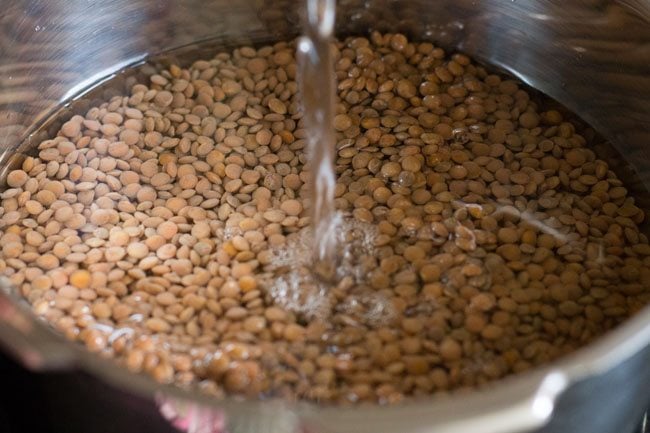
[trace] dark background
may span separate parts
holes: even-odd
[[[88,375],[78,372],[37,374],[26,371],[0,350],[0,433],[177,433],[176,429],[172,428],[160,414],[154,404],[110,388]]]

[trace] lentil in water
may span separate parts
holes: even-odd
[[[346,404],[361,402],[389,403],[449,390],[474,387],[546,363],[590,342],[634,313],[649,301],[650,245],[638,227],[645,217],[614,172],[586,146],[586,141],[560,113],[537,105],[518,82],[493,74],[461,54],[449,56],[433,44],[409,42],[402,34],[372,34],[369,39],[354,37],[336,43],[334,64],[338,83],[334,122],[336,133],[336,206],[340,216],[338,273],[331,287],[311,275],[311,241],[304,129],[299,108],[293,43],[282,42],[258,48],[244,47],[193,63],[188,69],[173,65],[151,76],[149,82],[132,84],[131,91],[69,119],[54,138],[39,143],[37,153],[8,174],[0,208],[0,269],[40,315],[67,336],[137,372],[145,372],[161,382],[197,388],[216,396],[232,394],[256,398],[277,397]]]

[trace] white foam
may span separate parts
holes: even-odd
[[[223,231],[223,239],[226,240],[230,240],[236,236],[241,234],[242,236],[243,232],[239,227],[235,226],[227,226]]]
[[[325,319],[331,315],[332,309],[336,307],[338,311],[355,315],[364,322],[359,325],[377,326],[393,317],[392,308],[389,301],[380,294],[369,290],[356,293],[354,288],[365,285],[369,270],[368,264],[360,261],[360,257],[373,257],[378,230],[375,226],[338,214],[335,215],[336,225],[329,235],[334,236],[337,247],[336,262],[333,267],[335,274],[332,282],[324,281],[313,272],[313,259],[314,237],[312,228],[308,227],[295,234],[289,236],[286,244],[273,250],[270,264],[265,269],[271,274],[265,285],[267,292],[277,305],[310,319],[314,318]],[[336,306],[329,291],[336,285],[350,292],[341,305]]]
[[[309,274],[301,275],[295,272],[291,272],[286,275],[278,277],[269,287],[268,292],[274,300],[276,304],[290,311],[301,314],[309,318],[315,318],[324,319],[328,316],[331,309],[327,295],[327,288]]]
[[[363,324],[373,327],[381,326],[391,321],[395,316],[395,311],[387,298],[379,293],[370,292],[352,296],[343,304],[339,307],[342,311],[348,314],[352,314],[363,319]]]

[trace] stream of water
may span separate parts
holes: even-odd
[[[335,0],[306,0],[306,12],[303,19],[304,35],[298,40],[297,55],[304,124],[308,132],[307,144],[310,169],[311,198],[311,212],[313,236],[313,258],[314,270],[323,277],[332,276],[336,267],[337,249],[337,227],[339,223],[335,207],[335,195],[336,177],[334,169],[335,147],[335,136],[333,126],[334,107],[336,94],[336,85],[330,47],[335,22]]]

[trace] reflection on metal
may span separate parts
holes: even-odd
[[[9,281],[4,277],[0,277],[0,343],[26,367],[35,370],[46,368],[54,369],[64,367],[68,368],[72,366],[72,354],[68,347],[62,345],[51,338],[53,334],[35,321],[29,310],[22,305],[17,304],[11,295]]]
[[[567,376],[560,372],[551,372],[544,380],[540,386],[538,391],[533,401],[532,413],[541,419],[547,419],[552,414],[557,397],[567,388],[568,384]]]
[[[638,432],[639,433],[650,433],[650,431],[649,412],[645,412],[642,419]]]

